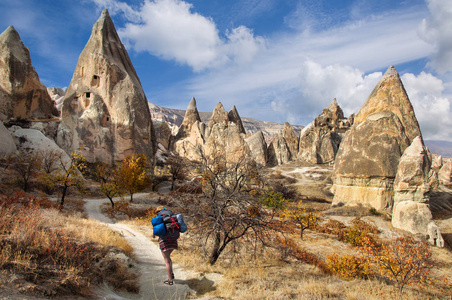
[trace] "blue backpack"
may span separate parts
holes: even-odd
[[[166,235],[167,233],[166,227],[163,221],[163,217],[161,216],[157,216],[151,219],[151,222],[153,226],[153,234],[160,237]]]

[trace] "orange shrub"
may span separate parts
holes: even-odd
[[[345,255],[341,256],[334,254],[335,255],[327,256],[326,263],[331,272],[346,280],[351,280],[359,278],[367,279],[372,276],[372,271],[370,263],[366,259],[362,257],[358,257],[353,255]]]

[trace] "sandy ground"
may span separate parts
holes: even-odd
[[[165,264],[160,250],[157,244],[151,240],[142,233],[128,225],[116,223],[101,213],[100,206],[104,203],[110,202],[108,199],[86,199],[85,209],[89,218],[94,219],[106,224],[114,230],[121,233],[127,240],[134,250],[134,254],[141,273],[140,282],[140,295],[134,295],[116,294],[107,288],[98,291],[99,299],[181,299],[185,299],[187,294],[192,290],[188,286],[187,275],[181,268],[173,263],[175,278],[173,286],[169,286],[163,283],[167,278]],[[144,197],[149,197],[147,193],[133,195],[135,198]]]

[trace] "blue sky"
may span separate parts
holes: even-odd
[[[335,97],[347,116],[358,111],[387,68],[393,64],[397,68],[413,105],[425,139],[452,140],[452,0],[346,0],[342,1],[322,0],[153,0],[79,0],[0,0],[0,32],[12,25],[17,29],[25,45],[30,49],[33,64],[45,86],[68,87],[79,56],[89,38],[93,24],[99,18],[102,8],[108,8],[120,36],[128,51],[149,101],[164,107],[185,109],[192,97],[196,98],[199,111],[211,111],[220,100],[228,111],[235,104],[241,116],[283,123],[287,121],[292,124],[308,125]]]

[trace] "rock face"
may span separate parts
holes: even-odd
[[[348,130],[353,123],[353,115],[350,119],[345,119],[342,110],[337,103],[335,98],[327,109],[326,107],[319,116],[300,133],[298,159],[306,161],[315,164],[322,164],[334,162],[334,160],[344,133]]]
[[[432,215],[429,208],[429,194],[432,187],[431,185],[436,183],[435,173],[430,168],[431,163],[428,151],[424,145],[420,135],[414,139],[412,144],[404,151],[399,163],[394,183],[394,205],[392,219],[392,225],[396,228],[402,229],[410,232],[414,234],[419,234],[428,235],[433,225],[428,225],[432,222]],[[442,237],[437,230],[431,238],[433,243],[435,243],[439,246],[443,246],[444,242],[441,242]]]
[[[40,81],[37,73],[32,65],[29,50],[23,44],[19,35],[13,26],[9,26],[0,36],[0,112],[1,120],[4,121],[12,118],[31,119],[42,119],[56,117],[58,113],[48,93],[46,88]]]
[[[65,92],[62,88],[48,87],[47,90],[50,97],[54,103],[55,106],[59,113],[61,112],[61,108],[63,103]]]
[[[293,160],[298,156],[299,139],[295,133],[291,125],[287,122],[285,122],[284,127],[282,132],[282,136],[286,142],[288,148],[291,156],[292,161]]]
[[[290,162],[292,159],[291,153],[288,145],[286,141],[283,137],[278,134],[274,137],[274,138],[272,142],[270,144],[267,151],[268,159],[268,165],[271,166],[281,165]]]
[[[1,121],[0,124],[0,154],[11,154],[15,152],[16,150],[16,145],[10,133],[5,127]]]
[[[334,194],[333,205],[341,204],[352,205],[360,204],[381,210],[385,209],[390,210],[393,204],[393,184],[397,171],[398,162],[404,151],[416,137],[422,135],[412,107],[399,76],[394,67],[390,67],[370,95],[354,119],[354,123],[350,130],[346,133],[336,156],[333,177],[333,190]]]
[[[255,162],[263,166],[267,166],[267,145],[265,141],[265,137],[261,131],[259,131],[254,134],[248,138],[245,139],[246,143],[247,143],[251,153],[251,156]]]
[[[91,36],[80,56],[70,84],[65,94],[62,109],[62,121],[60,125],[57,140],[59,145],[68,152],[82,148],[83,153],[89,162],[102,161],[110,163],[122,160],[127,156],[137,153],[141,153],[152,158],[155,150],[153,128],[148,103],[140,82],[126,50],[121,42],[107,10],[104,10],[98,20],[94,25]]]

